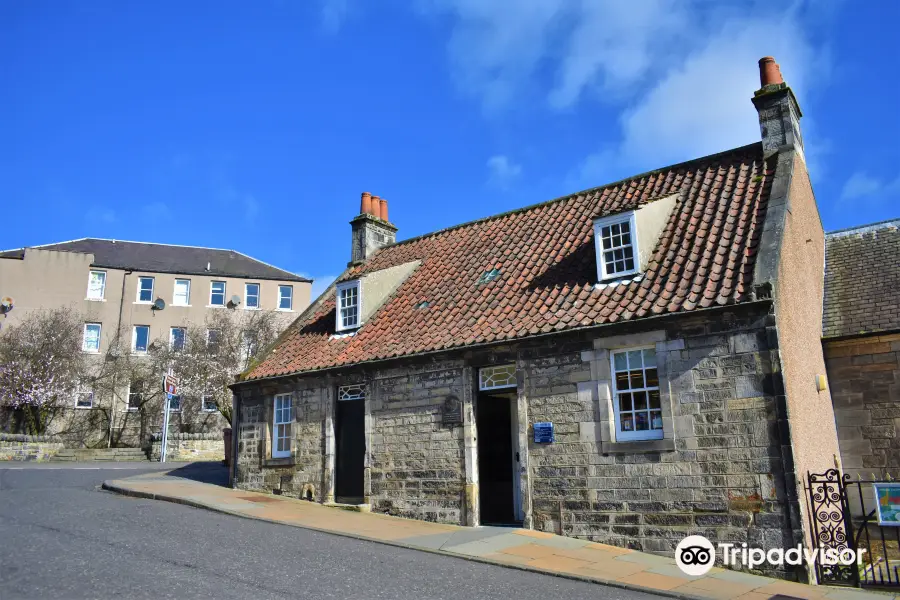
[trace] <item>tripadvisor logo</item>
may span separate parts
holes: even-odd
[[[789,549],[775,548],[766,551],[759,548],[749,548],[747,544],[719,543],[718,548],[722,550],[722,563],[726,566],[734,566],[741,565],[751,570],[767,563],[772,566],[812,564],[820,564],[825,566],[862,564],[864,550],[842,549],[807,550],[800,545]],[[693,535],[685,538],[677,545],[675,553],[676,565],[688,576],[702,576],[709,572],[715,563],[716,549],[708,539],[699,535]]]

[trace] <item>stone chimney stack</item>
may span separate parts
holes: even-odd
[[[350,222],[352,230],[351,265],[362,263],[372,256],[377,250],[384,246],[395,243],[397,227],[388,222],[388,213],[387,200],[371,195],[368,191],[361,194],[360,214]]]
[[[784,147],[791,147],[803,157],[803,145],[799,121],[802,116],[797,100],[790,87],[785,83],[778,64],[773,57],[764,57],[759,60],[760,82],[761,88],[754,93],[752,101],[758,112],[764,152],[768,153]]]

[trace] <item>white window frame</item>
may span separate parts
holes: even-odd
[[[89,278],[86,296],[86,300],[97,301],[105,301],[105,288],[107,280],[107,272],[104,270],[99,270],[93,269],[89,271]],[[91,294],[91,283],[92,279],[95,274],[102,275],[102,284],[100,288],[100,293],[99,297],[93,296]]]
[[[140,407],[143,403],[143,396],[145,386],[142,382],[141,391],[135,392],[132,389],[134,382],[129,382],[128,387],[128,392],[126,398],[125,412],[135,412],[139,411]],[[139,396],[142,402],[136,406],[132,406],[131,400],[133,395]]]
[[[93,408],[94,400],[94,391],[89,389],[78,388],[75,393],[75,404],[74,408],[78,410],[85,410]],[[89,399],[89,405],[84,406],[80,405],[79,400],[83,395],[87,395]]]
[[[210,288],[209,307],[225,307],[227,303],[227,282],[224,280],[215,280],[210,282]],[[216,284],[222,284],[222,304],[214,304],[213,301],[213,293],[214,295],[213,286]]]
[[[217,404],[213,395],[209,394],[206,394],[201,397],[201,412],[208,413],[213,413],[218,412],[218,408]],[[213,405],[213,408],[209,409],[206,407],[207,399],[210,399]]]
[[[169,413],[177,412],[181,412],[183,407],[183,396],[180,394],[175,394],[170,397],[166,394],[166,401],[169,402]],[[174,409],[172,406],[172,402],[178,399],[178,405]]]
[[[259,310],[261,307],[261,284],[253,282],[246,282],[244,286],[245,287],[244,302],[244,310]],[[249,292],[249,286],[256,286],[256,294],[254,295],[256,299],[256,306],[250,306],[249,302],[249,298],[252,295]]]
[[[599,281],[622,278],[638,273],[640,269],[639,258],[639,250],[635,213],[631,212],[600,218],[594,221],[594,236],[598,275]],[[631,254],[632,252],[633,269],[609,273],[607,269],[602,242],[601,228],[624,223],[628,223],[629,229]],[[624,245],[612,249],[624,248]]]
[[[82,351],[88,353],[99,354],[100,352],[102,329],[102,323],[84,323]],[[96,349],[88,348],[87,343],[88,338],[87,335],[88,329],[92,327],[97,327],[97,345]]]
[[[364,400],[366,397],[366,388],[365,384],[350,384],[352,385],[338,386],[338,401]]]
[[[336,331],[344,331],[358,329],[361,325],[362,301],[363,303],[360,280],[352,281],[341,283],[336,286]],[[345,308],[351,308],[342,306],[342,293],[350,289],[355,289],[357,301],[356,306],[356,319],[355,323],[345,325],[343,322],[342,313]]]
[[[289,393],[275,395],[273,401],[272,435],[271,454],[272,458],[283,458],[291,456],[291,444],[293,417],[292,395]],[[279,440],[286,440],[286,448],[279,449]]]
[[[506,364],[502,365],[496,365],[479,368],[479,390],[488,390],[512,388],[517,387],[517,383],[516,368],[515,364]],[[495,375],[507,375],[507,377],[499,383],[494,383]],[[510,370],[511,372],[512,381],[509,380]]]
[[[174,326],[170,328],[170,349],[174,351],[184,351],[187,344],[187,327],[182,327]],[[175,333],[177,329],[184,332],[182,343],[182,348],[179,350],[175,348]]]
[[[143,355],[148,353],[151,341],[150,336],[150,325],[133,325],[132,347],[132,353],[135,354]],[[146,328],[147,332],[147,348],[143,350],[138,350],[136,346],[138,337],[137,334],[138,328]]]
[[[626,354],[626,361],[628,352],[649,350],[656,350],[655,346],[639,346],[610,350],[609,357],[610,362],[611,384],[613,395],[612,401],[613,409],[613,418],[615,422],[616,441],[632,441],[664,439],[664,426],[662,421],[660,428],[641,431],[623,431],[621,427],[619,393],[616,381],[616,375],[615,356],[619,354]],[[660,401],[659,416],[662,420],[665,413],[662,406],[662,397],[659,385],[653,387],[629,388],[625,393],[638,391],[643,392],[655,391],[660,392]],[[657,380],[659,384],[658,362],[657,358]],[[647,368],[642,365],[641,372],[645,372]],[[636,413],[632,404],[632,411],[625,411]],[[648,411],[650,410],[648,395]]]
[[[154,300],[153,299],[155,288],[155,277],[149,276],[139,276],[137,283],[136,297],[135,304],[152,304]],[[151,284],[150,289],[150,300],[141,300],[142,285],[141,284],[143,280],[150,280]]]
[[[278,287],[277,310],[281,311],[290,312],[293,310],[293,285],[279,285]],[[284,297],[282,294],[283,289],[289,291],[286,297],[289,302],[289,306],[286,308],[281,307],[282,300]]]
[[[173,293],[172,306],[191,306],[190,302],[191,284],[191,279],[175,279],[173,286]],[[177,302],[178,294],[177,292],[179,283],[186,283],[187,287],[185,301],[184,303]]]

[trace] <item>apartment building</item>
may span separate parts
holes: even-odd
[[[152,344],[162,341],[177,346],[184,343],[186,333],[191,325],[202,326],[215,311],[230,311],[235,317],[250,316],[252,311],[270,311],[275,315],[279,332],[309,305],[311,280],[286,271],[232,250],[89,238],[0,252],[0,297],[12,298],[14,308],[0,318],[0,327],[13,326],[34,311],[68,306],[84,317],[82,350],[96,356],[98,363],[106,357],[120,332],[119,348],[128,343],[131,355],[147,354]],[[113,415],[135,409],[134,400],[140,396],[132,390],[125,390],[112,400]],[[194,425],[194,429],[211,429],[224,423],[211,403],[199,407],[203,423]],[[100,408],[101,401],[89,391],[75,395],[72,402],[73,411]],[[128,419],[118,418],[119,427],[125,427]],[[140,435],[145,436],[147,427],[145,422]]]

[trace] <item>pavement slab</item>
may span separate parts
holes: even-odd
[[[806,585],[716,567],[702,577],[691,577],[682,573],[672,558],[538,531],[501,527],[474,528],[412,520],[371,513],[346,511],[308,501],[230,488],[191,479],[189,474],[159,471],[103,483],[105,489],[127,495],[176,502],[239,516],[414,549],[466,558],[472,560],[539,572],[688,600],[895,600],[893,595],[853,589]]]

